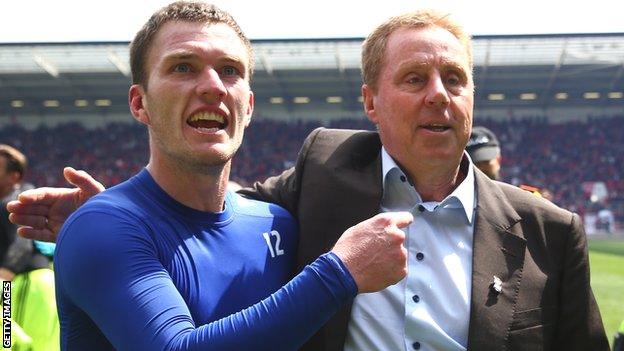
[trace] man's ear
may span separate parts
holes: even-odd
[[[250,92],[249,99],[247,108],[245,112],[245,122],[244,124],[245,128],[248,127],[251,121],[252,115],[253,113],[255,100],[254,99],[254,94],[251,90]]]
[[[378,119],[375,111],[374,94],[373,90],[368,84],[363,84],[361,89],[363,100],[363,109],[369,120],[375,124],[378,124]]]
[[[130,111],[136,120],[146,125],[150,125],[149,115],[146,109],[146,105],[145,94],[144,88],[139,84],[135,84],[130,87],[128,95]]]

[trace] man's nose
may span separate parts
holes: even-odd
[[[442,78],[438,73],[429,80],[427,88],[427,95],[426,99],[427,105],[434,107],[446,107],[450,102],[450,98],[447,90]]]
[[[208,101],[210,103],[223,101],[227,94],[227,90],[224,85],[222,80],[217,71],[212,68],[207,68],[198,77],[199,81],[197,83],[197,94]]]

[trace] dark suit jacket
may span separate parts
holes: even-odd
[[[609,350],[600,315],[589,284],[589,272],[586,239],[579,217],[512,185],[492,181],[479,170],[475,171],[477,203],[473,250],[472,289],[468,347],[473,350]],[[380,141],[377,132],[321,129],[313,131],[303,145],[295,167],[242,193],[282,205],[298,218],[300,226],[297,271],[331,249],[344,230],[379,213],[382,192]],[[351,308],[350,304],[332,318],[323,328],[304,345],[303,350],[343,350]],[[491,287],[494,274],[503,281],[502,294],[494,294]]]

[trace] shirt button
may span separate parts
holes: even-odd
[[[419,342],[414,342],[412,345],[413,349],[417,350],[420,349],[421,346]]]
[[[424,258],[424,254],[422,252],[418,252],[416,255],[416,257],[418,261],[422,261]]]
[[[414,302],[418,303],[420,300],[419,296],[418,295],[414,295],[412,298]]]
[[[403,174],[402,176],[401,174],[400,179],[402,182],[406,182],[406,178]]]

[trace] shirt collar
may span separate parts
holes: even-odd
[[[466,151],[464,152],[461,162],[461,167],[466,169],[466,176],[462,182],[440,203],[440,206],[447,207],[462,207],[466,216],[468,223],[472,223],[474,211],[476,207],[475,186],[474,167]],[[402,174],[409,179],[409,177],[400,168],[386,150],[383,145],[381,150],[382,166],[382,183],[384,195],[385,195],[388,181],[387,178],[390,172],[396,169]],[[422,201],[419,194],[415,191],[417,195],[417,202]]]
[[[400,169],[392,157],[386,151],[384,146],[382,146],[381,150],[382,164],[382,168],[383,190],[385,190],[386,186],[386,178],[388,174],[391,170],[395,168]]]
[[[458,199],[462,205],[469,223],[471,224],[476,206],[475,185],[474,168],[473,164],[470,160],[468,154],[465,150],[461,162],[461,168],[466,167],[466,177],[460,184],[447,198],[454,197]]]

